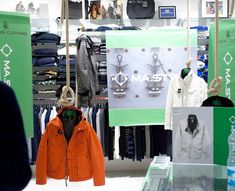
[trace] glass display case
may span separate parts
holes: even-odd
[[[152,165],[149,166],[142,189],[142,191],[180,191],[184,190],[191,191],[209,191],[207,190],[222,191],[227,190],[227,183],[226,166],[224,166],[205,164],[176,164],[170,163],[164,172],[160,169]]]

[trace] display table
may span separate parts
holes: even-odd
[[[211,165],[189,164],[176,164],[170,163],[168,170],[162,172],[162,169],[158,169],[154,166],[150,165],[147,173],[145,179],[142,189],[142,191],[223,191],[227,190],[227,183],[226,166]]]

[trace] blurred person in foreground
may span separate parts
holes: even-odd
[[[0,81],[0,150],[1,154],[0,161],[0,191],[18,191],[24,189],[28,183],[31,178],[32,174],[31,169],[29,163],[28,152],[26,140],[21,113],[16,97],[13,90],[9,86],[4,83]]]

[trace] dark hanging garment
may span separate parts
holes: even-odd
[[[134,131],[134,127],[124,127],[125,129],[126,146],[127,157],[128,159],[132,159],[134,162],[135,158],[135,144]]]
[[[48,106],[47,111],[44,122],[45,123],[45,127],[46,126],[50,119],[51,109],[51,107],[49,107]]]
[[[135,156],[135,144],[134,135],[134,131],[133,127],[127,127],[121,126],[123,127],[120,127],[119,147],[119,149],[120,155],[122,160],[124,160],[124,158],[132,159],[134,162]]]
[[[150,126],[150,139],[151,143],[150,150],[150,157],[152,158],[160,154],[166,154],[166,131],[164,129],[164,125],[153,125],[155,126]]]
[[[166,152],[167,156],[170,156],[172,160],[172,130],[165,130],[166,136]]]
[[[105,156],[109,157],[108,158],[108,160],[113,160],[114,158],[114,134],[115,130],[114,132],[114,127],[109,127],[108,118],[109,117],[108,114],[108,110],[106,107],[104,111],[105,121],[105,128],[104,132],[105,140]]]
[[[78,86],[77,90],[79,95],[83,96],[94,95],[98,93],[99,92],[99,88],[97,71],[96,60],[96,56],[94,50],[94,42],[89,38],[91,37],[85,36],[84,35],[76,39],[77,47],[77,59],[76,68],[78,79]]]
[[[96,132],[97,132],[96,121],[96,115],[99,109],[98,106],[94,106],[92,110],[92,126],[95,131]]]
[[[32,165],[35,164],[37,156],[38,148],[41,138],[41,133],[40,124],[39,120],[38,115],[40,111],[40,106],[35,105],[34,108],[34,135],[31,139],[32,153],[31,162],[30,162]]]
[[[108,127],[107,125],[106,130],[106,140],[105,138],[106,144],[105,148],[106,154],[105,154],[108,158],[108,160],[114,160],[114,127]]]
[[[136,126],[135,129],[135,140],[136,150],[135,148],[136,152],[136,160],[138,161],[142,161],[142,159],[144,159],[146,149],[145,136],[145,126]]]
[[[126,152],[126,144],[125,133],[125,129],[122,127],[120,127],[120,131],[119,144],[119,154],[122,160],[127,157]]]
[[[234,107],[234,103],[229,99],[225,97],[219,96],[212,96],[203,101],[202,105],[200,105],[204,107],[208,106],[221,107]]]

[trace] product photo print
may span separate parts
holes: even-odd
[[[210,123],[205,119],[208,114],[204,113],[205,114],[204,118],[202,115],[198,115],[199,112],[196,111],[197,108],[184,108],[180,109],[174,108],[173,111],[173,150],[173,161],[178,163],[189,162],[189,163],[193,161],[199,163],[203,162],[210,163],[212,159],[212,143],[213,135],[211,129]]]

